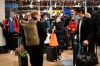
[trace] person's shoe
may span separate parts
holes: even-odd
[[[61,56],[58,56],[57,60],[60,61],[61,60]]]
[[[10,54],[15,54],[15,52],[16,51],[12,50],[11,49]]]
[[[70,50],[72,50],[72,46],[71,46],[67,48]]]

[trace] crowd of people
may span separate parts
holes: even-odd
[[[0,25],[0,43],[0,50],[7,50],[7,52],[14,53],[16,49],[18,46],[18,42],[19,36],[21,36],[23,40],[22,39],[23,46],[24,44],[24,49],[27,50],[30,57],[30,61],[32,66],[43,66],[43,62],[44,44],[45,39],[46,41],[47,33],[51,33],[54,32],[56,34],[58,43],[59,44],[57,48],[58,59],[60,59],[61,53],[63,50],[72,49],[73,49],[74,42],[78,42],[82,43],[79,45],[83,45],[85,49],[84,50],[84,51],[95,52],[95,44],[98,43],[99,43],[98,36],[96,36],[99,30],[98,26],[99,27],[100,26],[99,24],[100,18],[99,20],[100,12],[98,12],[93,15],[92,15],[89,13],[85,13],[83,8],[76,8],[71,10],[71,15],[69,16],[64,14],[63,16],[60,16],[60,14],[54,15],[53,18],[50,18],[46,15],[48,14],[40,14],[40,11],[38,10],[34,10],[30,12],[25,13],[25,17],[19,16],[15,14],[17,13],[12,12],[10,13],[10,17],[4,20]],[[89,47],[87,51],[87,46]],[[78,47],[81,48],[81,46]]]

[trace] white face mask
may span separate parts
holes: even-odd
[[[61,21],[61,19],[56,19],[56,21],[57,23]]]

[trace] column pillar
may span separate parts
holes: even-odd
[[[3,22],[1,21],[5,19],[5,0],[0,0],[0,22]]]

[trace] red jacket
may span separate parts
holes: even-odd
[[[70,33],[75,33],[76,29],[77,31],[78,22],[76,21],[70,21],[68,25],[69,34]]]
[[[19,22],[17,18],[14,18],[13,22],[13,26],[14,32],[19,32],[20,26]],[[9,19],[5,19],[3,23],[4,26],[7,27],[8,33],[10,30],[9,21],[10,23]]]

